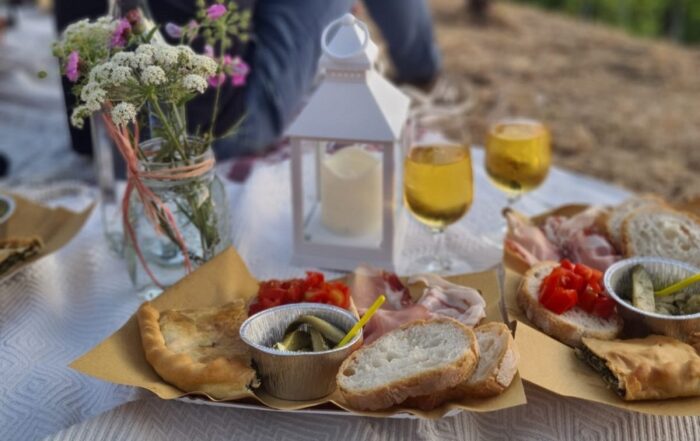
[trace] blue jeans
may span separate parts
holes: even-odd
[[[252,68],[245,91],[245,116],[237,132],[230,137],[217,141],[215,149],[219,158],[247,155],[259,153],[279,139],[300,109],[304,98],[309,92],[317,70],[317,63],[321,54],[320,39],[323,29],[332,21],[350,10],[355,0],[261,0],[256,3],[253,20],[256,38],[251,63]],[[432,21],[425,0],[364,0],[367,10],[380,29],[387,43],[390,57],[396,69],[397,80],[405,82],[419,82],[428,81],[436,75],[440,67],[439,53],[433,39]]]

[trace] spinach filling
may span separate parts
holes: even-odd
[[[584,361],[594,370],[599,373],[606,384],[608,388],[612,389],[616,394],[623,398],[625,397],[626,391],[622,382],[618,380],[618,379],[608,367],[604,359],[599,357],[588,348],[584,347],[585,348],[576,348],[575,352],[578,358]]]

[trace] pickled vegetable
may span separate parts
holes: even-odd
[[[272,347],[277,350],[294,352],[305,351],[319,352],[328,350],[337,344],[344,337],[345,333],[334,325],[320,318],[310,315],[305,315],[300,317],[288,326],[286,330],[282,341],[275,343]]]
[[[651,312],[655,312],[656,308],[654,296],[654,287],[650,275],[641,265],[637,265],[632,270],[632,304],[639,309]]]

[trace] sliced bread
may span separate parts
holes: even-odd
[[[423,395],[455,386],[468,378],[476,367],[479,357],[478,345],[474,331],[455,320],[447,318],[438,318],[411,322],[387,333],[369,345],[362,347],[345,360],[339,370],[337,377],[338,389],[350,407],[361,410],[375,410],[388,408],[403,402],[409,397]]]
[[[592,337],[600,339],[614,339],[622,330],[623,324],[622,320],[617,314],[613,314],[610,318],[606,319],[592,315],[577,306],[561,314],[557,314],[544,307],[539,300],[540,287],[543,281],[559,263],[552,261],[544,261],[535,265],[525,273],[517,294],[517,303],[532,323],[539,329],[548,335],[572,347],[580,347],[582,337]]]
[[[506,324],[497,322],[490,322],[474,329],[479,347],[479,361],[475,370],[467,380],[454,387],[422,396],[408,398],[403,404],[409,407],[414,407],[426,410],[432,409],[448,401],[460,400],[466,397],[486,398],[500,394],[510,385],[517,371],[518,356],[512,335]]]
[[[624,220],[622,229],[623,237],[623,251],[626,256],[654,256],[678,259],[700,268],[700,220],[691,214],[670,209],[655,209],[645,208],[634,211]]]
[[[630,198],[625,201],[621,204],[612,208],[605,217],[604,223],[606,232],[609,240],[618,251],[622,251],[623,242],[622,231],[622,225],[625,219],[634,211],[642,208],[661,207],[667,206],[662,199],[652,195],[644,195]]]

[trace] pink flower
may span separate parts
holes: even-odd
[[[215,4],[206,9],[206,13],[208,18],[213,21],[217,20],[225,14],[227,10],[225,6],[221,4]]]
[[[222,85],[226,79],[226,75],[223,73],[218,73],[220,74],[213,75],[208,78],[208,82],[210,86],[211,87],[216,88]]]
[[[171,37],[176,39],[181,37],[183,32],[183,31],[182,27],[170,22],[168,22],[165,26],[165,32]]]
[[[234,87],[244,86],[246,83],[247,76],[250,71],[249,65],[243,60],[238,56],[233,58],[231,65],[232,65],[232,78],[231,82]]]
[[[66,76],[70,82],[76,82],[79,76],[79,55],[78,51],[72,51],[69,55],[66,64],[65,68],[66,72]]]
[[[211,58],[215,58],[214,51],[213,47],[210,45],[208,44],[204,46],[204,55]]]
[[[121,19],[118,21],[112,36],[112,38],[110,43],[111,47],[124,47],[127,42],[127,38],[128,34],[131,30],[131,25],[127,19]]]

